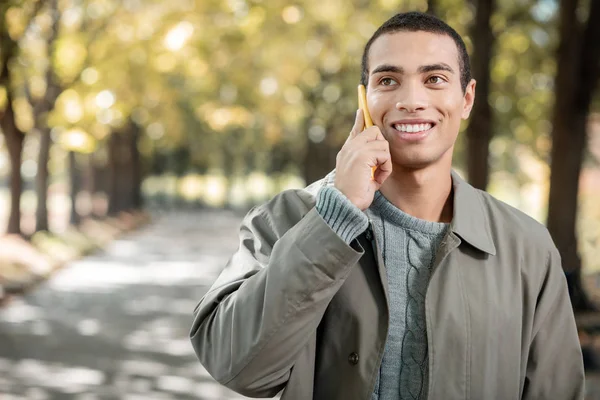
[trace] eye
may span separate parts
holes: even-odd
[[[441,77],[436,75],[435,75],[433,76],[432,76],[427,79],[427,83],[438,84],[440,84],[446,81]]]
[[[392,86],[392,85],[397,83],[394,79],[387,77],[380,79],[380,84],[384,86]]]

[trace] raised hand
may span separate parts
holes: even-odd
[[[377,126],[373,126],[364,130],[364,116],[362,110],[358,110],[356,116],[354,125],[345,143],[336,158],[336,166],[335,187],[339,190],[355,205],[363,211],[370,206],[373,200],[375,191],[379,189],[392,172],[392,164],[389,149],[389,144]],[[372,173],[373,167],[377,167],[373,178]]]

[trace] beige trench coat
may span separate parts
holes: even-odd
[[[272,397],[281,391],[283,400],[367,400],[371,398],[384,350],[388,327],[387,285],[385,267],[371,227],[349,246],[334,233],[315,210],[315,196],[320,186],[333,184],[333,174],[303,190],[284,191],[267,203],[250,211],[242,223],[239,235],[240,245],[215,283],[197,306],[190,337],[200,362],[218,382],[244,395],[254,397]],[[428,399],[500,399],[582,399],[584,395],[584,374],[581,350],[559,255],[545,227],[521,212],[472,187],[453,172],[454,213],[450,228],[437,253],[426,295],[426,322],[429,359]]]

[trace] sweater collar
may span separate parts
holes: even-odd
[[[377,191],[375,194],[373,202],[370,208],[374,210],[379,214],[387,221],[394,225],[398,226],[402,228],[420,232],[424,234],[432,235],[441,234],[445,232],[449,224],[424,220],[413,216],[403,211],[390,202],[381,192]]]

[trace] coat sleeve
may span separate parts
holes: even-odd
[[[297,216],[303,204],[288,197],[277,197],[269,203],[250,212],[242,223],[239,236],[240,246],[214,284],[197,306],[190,335],[192,344],[201,363],[218,382],[243,395],[255,397],[273,397],[285,387],[296,357],[314,334],[329,303],[364,252],[356,240],[349,246],[329,227],[313,207],[302,216]]]
[[[584,399],[585,391],[585,378],[582,354],[573,312],[570,300],[565,276],[561,264],[560,256],[557,249],[553,246],[548,255],[544,280],[538,298],[534,319],[534,325],[526,372],[523,399],[530,400],[556,399],[571,400],[577,400]]]

